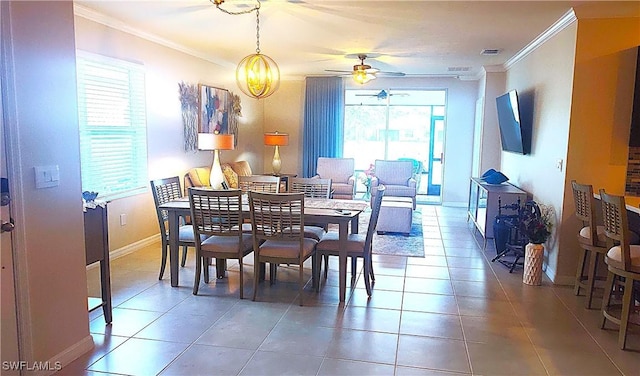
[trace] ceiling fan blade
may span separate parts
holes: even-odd
[[[325,69],[325,72],[337,73],[346,74],[352,74],[352,71],[341,70],[337,70]]]
[[[379,71],[375,74],[378,74],[382,76],[395,77],[402,77],[406,75],[405,73],[401,72],[391,72],[383,71]]]

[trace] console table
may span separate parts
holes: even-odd
[[[516,204],[519,198],[522,206],[527,200],[527,193],[520,189],[509,183],[504,183],[495,185],[486,183],[478,178],[471,178],[470,185],[470,190],[468,206],[468,219],[471,219],[484,239],[484,246],[486,247],[487,238],[493,238],[493,222],[498,213],[498,200],[500,199],[502,205]]]
[[[107,213],[106,202],[102,205],[98,204],[89,206],[85,205],[84,220],[86,263],[87,266],[96,262],[100,262],[101,298],[88,297],[88,303],[89,312],[102,307],[106,324],[112,323],[112,308],[110,278],[109,253]]]

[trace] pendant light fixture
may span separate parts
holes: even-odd
[[[260,46],[260,21],[259,17],[261,4],[260,0],[257,0],[257,5],[248,10],[236,12],[229,11],[221,7],[225,0],[209,0],[220,10],[225,13],[233,15],[247,14],[256,11],[256,52],[247,56],[241,60],[236,70],[236,81],[241,91],[247,95],[258,99],[265,98],[273,94],[279,88],[280,80],[280,74],[279,69],[275,61],[268,56],[261,53]]]

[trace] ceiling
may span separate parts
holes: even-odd
[[[364,52],[371,57],[365,62],[383,71],[402,72],[410,76],[457,76],[463,78],[476,78],[484,66],[502,65],[555,23],[573,7],[578,18],[640,16],[640,2],[636,1],[402,1],[384,0],[374,1],[302,0],[263,0],[260,9],[260,51],[277,61],[284,79],[318,75],[335,75],[324,71],[328,69],[350,71],[358,62],[356,55]],[[256,14],[228,15],[219,10],[208,0],[152,0],[122,1],[105,0],[101,1],[75,1],[77,14],[148,38],[230,68],[256,49]],[[247,10],[258,2],[250,0],[226,0],[222,7],[232,11]],[[499,54],[487,57],[480,53],[485,49],[499,49]]]

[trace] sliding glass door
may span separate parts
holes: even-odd
[[[419,200],[439,202],[442,173],[443,138],[444,134],[446,90],[398,90],[347,90],[345,104],[345,140],[343,156],[355,158],[357,171],[365,172],[376,159],[407,159],[413,161],[418,185]],[[366,191],[366,176],[361,173],[359,191]]]

